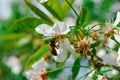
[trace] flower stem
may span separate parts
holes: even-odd
[[[92,70],[78,78],[77,80],[81,80],[83,77],[87,76],[92,72],[94,71],[94,69]]]
[[[85,66],[75,65],[73,66],[68,66],[60,68],[50,71],[48,71],[48,73],[52,73],[66,68],[73,68],[74,66],[74,68],[78,67],[89,68],[91,66]]]
[[[78,17],[79,17],[78,13],[76,11],[69,2],[70,1],[65,0],[72,9],[77,16]]]

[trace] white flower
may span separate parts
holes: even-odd
[[[53,56],[56,62],[61,62],[65,61],[65,60],[67,56],[67,52],[69,51],[74,54],[75,54],[75,52],[73,46],[72,47],[68,39],[66,38],[61,40],[60,40],[59,44],[59,48],[57,49],[56,47],[57,55],[58,56]]]
[[[32,68],[37,71],[44,70],[50,65],[43,59],[45,58],[41,58],[39,61],[32,65]]]
[[[52,26],[54,27],[49,26],[45,24],[40,25],[35,29],[36,31],[37,32],[44,35],[45,36],[53,36],[54,37],[56,35],[62,35],[67,34],[70,30],[69,26],[64,22],[57,22]],[[72,47],[68,39],[67,38],[63,39],[63,38],[59,40],[58,43],[59,47],[57,48],[55,48],[57,53],[57,56],[54,56],[55,61],[58,62],[63,62],[66,58],[67,54],[66,54],[69,50],[71,53],[75,53],[73,46]]]
[[[37,32],[44,35],[45,36],[55,36],[57,34],[58,35],[62,35],[67,34],[70,30],[68,25],[64,22],[56,22],[53,26],[53,27],[50,26],[46,24],[39,25],[39,26],[35,28],[36,32]]]
[[[118,34],[114,34],[115,39],[119,42],[120,42],[120,35]]]
[[[42,79],[37,71],[33,70],[28,70],[24,72],[24,74],[27,78],[29,80],[42,80]]]
[[[41,76],[40,77],[40,73],[43,71],[45,71],[45,70],[49,65],[48,64],[44,59],[44,58],[40,59],[39,61],[32,65],[32,67],[33,69],[25,71],[24,75],[26,76],[28,80],[43,80]]]
[[[40,25],[35,28],[36,32],[37,32],[44,35],[45,36],[54,36],[55,33],[54,32],[52,29],[52,27],[46,24],[42,24]]]
[[[48,1],[49,0],[40,0],[40,3],[44,3]]]
[[[67,34],[70,30],[68,25],[64,22],[58,22],[56,23],[55,23],[52,29],[56,34],[61,35]]]
[[[118,56],[117,61],[117,65],[120,66],[120,47],[118,50]]]
[[[10,67],[13,73],[15,74],[19,74],[22,68],[22,67],[19,60],[16,56],[10,56],[10,58],[9,56],[7,60],[5,60],[5,64],[9,67]]]
[[[117,26],[119,24],[120,20],[120,12],[117,12],[116,20],[114,21],[113,26]]]

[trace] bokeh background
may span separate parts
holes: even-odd
[[[24,66],[29,56],[33,54],[39,47],[45,43],[43,39],[41,39],[35,31],[34,28],[30,28],[32,26],[30,25],[26,25],[29,29],[21,26],[25,25],[20,23],[14,27],[13,26],[15,24],[16,20],[20,20],[21,18],[32,17],[39,17],[35,15],[25,3],[24,0],[0,0],[0,80],[27,80],[25,76],[24,75]],[[108,19],[109,20],[112,22],[114,21],[116,13],[120,10],[120,0],[75,0],[73,6],[79,14],[79,9],[82,4],[86,9],[87,9],[92,20],[103,22]],[[51,14],[38,3],[37,0],[31,0],[32,3],[36,5],[39,9],[41,9],[46,12],[46,14],[52,17]],[[68,14],[68,18],[73,17],[71,18],[76,18],[76,16],[72,10],[70,10]],[[63,0],[58,0],[62,3]],[[20,26],[22,28],[19,28]],[[18,28],[16,28],[17,26]]]

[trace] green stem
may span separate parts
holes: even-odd
[[[90,28],[86,31],[88,32],[92,29],[98,25],[102,25],[100,24],[96,24],[94,25]]]
[[[69,2],[70,1],[65,0],[72,9],[77,16],[79,17],[78,13],[76,11]]]
[[[78,78],[77,80],[81,80],[83,77],[87,76],[92,72],[94,71],[94,69],[92,70]]]
[[[74,68],[78,67],[89,68],[89,66],[85,66],[75,65],[73,66],[68,66],[60,68],[50,71],[48,71],[48,73],[52,73],[66,68],[71,68],[76,67]]]

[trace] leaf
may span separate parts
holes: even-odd
[[[30,2],[29,0],[25,0],[26,3],[34,13],[46,21],[51,24],[53,24],[53,21],[43,12],[31,3]]]
[[[51,14],[59,20],[62,21],[63,19],[63,12],[60,4],[58,0],[49,0],[46,2],[41,4],[51,13]]]
[[[67,14],[70,8],[70,7],[66,1],[64,0],[63,4],[62,5],[63,15],[65,18]],[[66,0],[72,5],[75,0]]]
[[[79,72],[80,67],[74,67],[74,65],[80,65],[80,58],[78,57],[75,61],[72,68],[72,76],[73,80],[75,80],[76,77]]]
[[[97,80],[97,74],[95,72],[92,77],[92,80]]]
[[[88,24],[89,16],[87,11],[86,8],[85,8],[82,6],[81,5],[80,12],[80,13],[76,23],[78,24],[76,25],[81,25],[79,26],[84,27]]]
[[[91,47],[94,48],[100,45],[101,43],[100,39],[99,41],[98,39],[95,43],[91,44]]]
[[[43,57],[46,52],[48,52],[49,48],[49,46],[47,45],[42,46],[39,50],[37,50],[32,56],[31,55],[27,61],[26,66],[25,64],[25,69],[27,69],[31,68],[32,65]]]
[[[113,68],[114,67],[108,66],[103,66],[97,70],[97,74],[98,73],[102,75],[107,72],[111,71]]]
[[[97,17],[101,17],[99,18],[103,21],[105,21],[107,15],[110,9],[113,4],[114,0],[108,1],[110,0],[101,0],[100,9],[99,15],[101,15]]]
[[[70,31],[73,32],[74,32],[76,28],[75,27],[77,26],[70,26]]]
[[[13,40],[21,38],[25,36],[27,34],[23,33],[11,33],[4,35],[4,37],[2,39],[2,41]]]
[[[65,64],[66,60],[63,62],[56,62],[56,67],[59,68],[61,67]]]
[[[84,0],[83,3],[83,5],[87,10],[91,18],[96,20],[99,16],[94,12],[95,5],[93,1],[94,0]]]
[[[36,27],[41,24],[45,22],[43,20],[31,17],[26,17],[28,18],[22,18],[15,21],[13,23],[10,28],[10,30],[17,32],[31,32],[35,30],[35,26]]]

